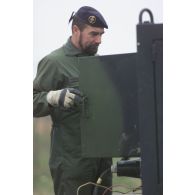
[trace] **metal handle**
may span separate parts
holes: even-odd
[[[149,9],[145,8],[146,9],[142,9],[139,15],[139,23],[142,24],[143,23],[142,19],[144,17],[142,17],[144,12],[147,12],[149,14],[150,18],[150,22],[149,23],[154,23],[153,15],[151,11]],[[145,21],[144,23],[148,23],[148,21],[147,22]]]

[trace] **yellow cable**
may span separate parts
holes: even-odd
[[[91,182],[87,182],[87,183],[80,185],[77,189],[77,195],[79,195],[79,190],[83,187],[87,185],[91,185],[89,184],[96,186],[101,187],[105,189],[109,188],[108,187],[101,185]]]
[[[107,190],[114,192],[117,192],[122,194],[126,194],[130,192],[133,192],[135,194],[143,194],[141,193],[135,193],[134,189],[135,190],[139,188],[140,187],[136,188],[131,188],[124,185],[115,185],[108,187],[101,185],[100,185],[96,183],[91,182],[87,182],[87,183],[80,185],[77,189],[77,195],[79,195],[79,190],[83,187],[87,185],[92,185],[104,188],[106,190],[102,193],[105,194]],[[130,188],[131,190],[124,193],[124,192],[113,190],[109,188],[117,187],[118,186],[119,187]]]

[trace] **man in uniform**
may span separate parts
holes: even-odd
[[[79,9],[75,14],[73,13],[69,21],[72,21],[72,36],[68,39],[67,43],[60,48],[54,51],[42,59],[39,64],[36,77],[33,84],[33,103],[34,101],[33,111],[34,117],[41,117],[50,115],[52,120],[50,155],[49,165],[54,186],[55,195],[76,195],[78,187],[88,182],[96,182],[101,173],[110,168],[112,163],[110,158],[83,158],[81,155],[81,135],[80,126],[81,106],[83,99],[82,92],[79,91],[79,82],[78,78],[79,74],[78,67],[78,57],[87,56],[92,56],[97,53],[98,47],[101,42],[101,37],[104,32],[104,28],[108,28],[105,20],[99,11],[91,7],[85,6]],[[79,191],[79,195],[92,195],[95,187],[91,185],[83,186]],[[111,172],[109,171],[104,177],[101,185],[111,186],[112,182]],[[104,189],[100,189],[96,194],[101,195]]]

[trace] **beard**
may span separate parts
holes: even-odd
[[[83,41],[82,35],[81,33],[79,40],[79,44],[81,48],[82,52],[82,53],[90,55],[95,55],[96,54],[98,50],[99,44],[94,44],[90,43],[86,45],[83,44],[82,39]]]

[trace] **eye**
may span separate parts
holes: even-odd
[[[90,32],[90,35],[94,37],[100,35],[101,37],[103,33],[104,35],[104,32],[97,32],[94,31]]]
[[[93,36],[96,36],[100,34],[97,32],[91,32],[92,37]]]

